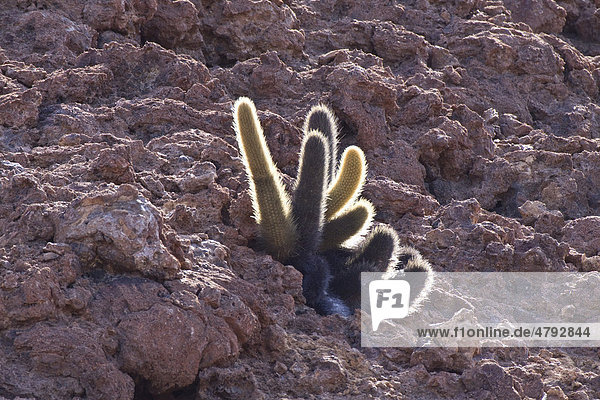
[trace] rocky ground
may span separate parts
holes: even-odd
[[[361,349],[357,318],[321,317],[303,305],[300,273],[253,249],[256,235],[246,181],[232,128],[231,105],[239,95],[254,99],[275,160],[290,179],[295,175],[303,116],[318,101],[330,104],[340,120],[344,145],[356,144],[364,148],[370,169],[364,195],[377,206],[377,220],[396,227],[403,242],[419,249],[439,271],[592,271],[600,269],[600,3],[586,0],[513,0],[395,1],[323,0],[2,0],[0,20],[0,399],[355,399],[378,398],[435,399],[595,399],[600,397],[600,362],[598,349]]]

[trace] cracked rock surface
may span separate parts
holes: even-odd
[[[313,104],[328,103],[340,120],[342,146],[357,145],[364,149],[369,167],[364,193],[377,207],[376,221],[393,225],[404,244],[416,246],[438,271],[600,271],[600,3],[576,0],[418,0],[405,2],[344,0],[3,0],[0,9],[0,399],[357,399],[374,398],[439,399],[595,399],[600,397],[600,357],[595,348],[364,349],[360,345],[359,318],[321,317],[303,303],[301,274],[258,250],[250,196],[232,126],[231,106],[238,96],[254,99],[273,157],[289,185],[295,177],[303,118]]]

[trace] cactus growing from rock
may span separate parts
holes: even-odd
[[[252,100],[240,97],[234,106],[234,126],[250,183],[254,212],[266,250],[275,258],[284,263],[290,263],[303,274],[303,292],[308,304],[321,314],[337,313],[347,315],[360,304],[360,272],[386,272],[386,277],[393,278],[405,271],[427,272],[417,291],[421,299],[431,280],[431,267],[414,248],[400,248],[396,233],[389,227],[376,227],[357,246],[355,242],[361,238],[371,224],[374,213],[373,205],[366,199],[359,198],[366,175],[366,164],[363,152],[357,146],[350,146],[344,151],[339,168],[337,164],[337,124],[332,112],[323,105],[312,107],[306,118],[297,176],[291,200],[285,191],[278,171],[271,158]]]

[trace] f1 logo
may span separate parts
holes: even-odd
[[[409,309],[410,285],[407,281],[401,280],[375,280],[369,283],[369,291],[370,307],[373,331],[377,330],[381,321],[388,319],[397,319],[406,317]]]

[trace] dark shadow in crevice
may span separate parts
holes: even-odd
[[[227,226],[233,226],[230,215],[229,208],[231,205],[231,201],[227,201],[227,203],[223,205],[220,211],[221,219],[223,223]]]
[[[142,379],[136,382],[134,394],[134,400],[192,400],[196,399],[196,396],[198,384],[198,377],[191,385],[175,390],[171,392],[157,395],[153,394],[149,391],[149,385],[148,381]]]
[[[504,193],[500,194],[496,196],[497,201],[493,209],[489,210],[497,214],[510,218],[520,218],[521,215],[518,209],[518,205],[516,199],[518,192],[518,188],[513,185],[509,190]]]

